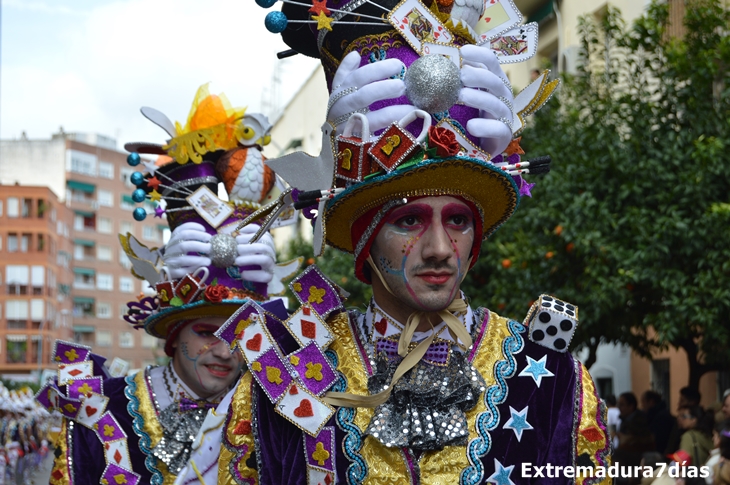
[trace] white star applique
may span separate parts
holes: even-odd
[[[513,481],[511,480],[510,475],[514,468],[514,465],[511,465],[505,468],[495,457],[494,462],[495,471],[486,481],[494,483],[498,485],[515,485]]]
[[[519,376],[532,377],[538,387],[540,387],[542,378],[545,377],[552,377],[555,375],[546,368],[546,364],[547,354],[537,361],[527,355],[528,365],[520,372]]]
[[[531,430],[534,428],[527,421],[528,405],[519,412],[510,406],[511,417],[503,426],[504,429],[511,429],[514,431],[518,441],[521,441],[522,434],[524,430]]]

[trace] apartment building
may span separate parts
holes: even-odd
[[[0,184],[41,185],[51,188],[69,211],[70,267],[71,271],[69,321],[73,340],[91,346],[95,352],[108,358],[110,362],[115,358],[123,359],[132,370],[153,363],[163,355],[158,340],[141,331],[135,331],[121,318],[126,312],[126,303],[137,298],[145,289],[145,283],[131,276],[129,260],[119,245],[118,233],[131,233],[147,246],[156,247],[163,244],[163,232],[168,229],[164,220],[151,217],[140,223],[133,219],[132,212],[138,205],[130,198],[134,188],[129,179],[135,170],[126,163],[127,152],[117,151],[115,140],[95,134],[71,134],[59,132],[49,140],[30,140],[25,138],[0,141]]]
[[[71,211],[61,203],[56,195],[48,187],[14,186],[0,186],[0,374],[28,375],[50,367],[52,343],[56,339],[68,339],[72,337],[71,320],[72,301],[71,290],[73,275],[71,268],[72,245],[70,235]]]

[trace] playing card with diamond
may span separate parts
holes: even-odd
[[[242,337],[244,329],[258,320],[258,316],[264,314],[264,309],[252,301],[248,301],[233,313],[214,334],[218,338],[222,340],[228,344],[231,354],[235,349],[236,344]]]
[[[91,393],[91,395],[84,397],[83,401],[81,404],[80,411],[77,417],[77,422],[78,422],[85,426],[93,429],[93,427],[104,414],[110,399],[108,397],[95,393]]]
[[[287,356],[289,362],[294,368],[298,375],[298,378],[304,386],[317,396],[321,396],[325,392],[336,382],[337,376],[334,369],[316,342],[312,340],[304,347]]]
[[[89,377],[91,378],[78,379],[74,379],[67,384],[67,393],[68,397],[76,399],[83,399],[92,393],[103,394],[103,381],[101,377]]]
[[[52,355],[52,359],[59,364],[69,364],[76,363],[87,360],[88,357],[91,352],[91,348],[87,346],[71,342],[60,340],[55,340]]]
[[[115,441],[128,438],[126,434],[111,413],[107,411],[101,417],[94,426],[94,428],[99,439],[104,443]]]
[[[424,42],[449,44],[453,40],[453,36],[450,32],[435,16],[428,7],[418,0],[404,0],[392,10],[388,16],[388,20],[406,40],[416,52],[421,52]]]
[[[484,13],[477,23],[475,30],[478,35],[477,44],[481,45],[485,43],[518,25],[522,22],[522,14],[517,8],[512,0],[486,0]]]
[[[306,346],[309,342],[314,341],[318,344],[320,348],[326,348],[333,340],[333,335],[324,321],[314,309],[308,304],[303,305],[283,323],[302,346]]]
[[[317,435],[335,411],[332,407],[322,401],[305,388],[302,388],[293,383],[283,396],[276,406],[276,411],[305,432],[313,436]]]
[[[344,308],[342,300],[337,286],[324,276],[316,265],[311,265],[293,279],[289,286],[294,294],[301,304],[310,304],[315,311],[323,318],[327,318],[330,313]]]
[[[534,56],[537,50],[538,38],[538,25],[535,21],[528,24],[519,26],[508,31],[496,38],[491,40],[489,44],[501,64],[522,62]]]
[[[127,440],[118,440],[116,441],[104,443],[105,452],[107,463],[115,464],[126,469],[132,469],[129,453]]]
[[[140,475],[127,469],[120,467],[113,462],[109,462],[104,472],[103,471],[101,482],[110,485],[138,485],[141,479]]]
[[[72,381],[80,379],[85,379],[93,377],[93,361],[84,361],[72,364],[65,364],[59,365],[58,376],[59,387],[65,385]]]
[[[260,385],[272,402],[276,402],[284,393],[292,380],[290,370],[275,347],[271,347],[259,356],[256,361],[252,362],[249,367],[253,377],[257,380]]]

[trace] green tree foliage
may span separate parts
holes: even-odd
[[[610,8],[600,24],[586,18],[581,21],[582,61],[577,74],[564,80],[560,94],[540,111],[523,135],[526,157],[551,154],[554,168],[547,177],[535,178],[534,199],[524,198],[515,216],[484,245],[481,258],[464,285],[474,302],[520,319],[525,314],[531,301],[544,291],[580,305],[581,322],[571,348],[588,348],[594,352],[599,342],[625,343],[646,357],[652,350],[673,347],[688,351],[691,385],[697,385],[705,371],[730,367],[730,93],[730,15],[719,0],[688,0],[683,38],[668,37],[668,4],[655,3],[628,29],[617,10]]]

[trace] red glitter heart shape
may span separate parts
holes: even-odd
[[[258,333],[255,335],[250,339],[246,342],[246,348],[249,350],[255,351],[259,351],[261,347],[262,339],[262,334]]]
[[[295,416],[302,418],[306,417],[310,417],[314,416],[311,402],[307,399],[303,399],[298,407],[293,412]]]
[[[98,410],[98,409],[89,405],[85,406],[86,413],[89,417],[95,414]]]
[[[382,319],[374,324],[374,327],[376,331],[382,335],[385,335],[387,329],[388,323],[386,319],[382,317]]]
[[[298,388],[294,385],[292,385],[289,391],[289,394],[292,395],[297,395],[298,393]]]

